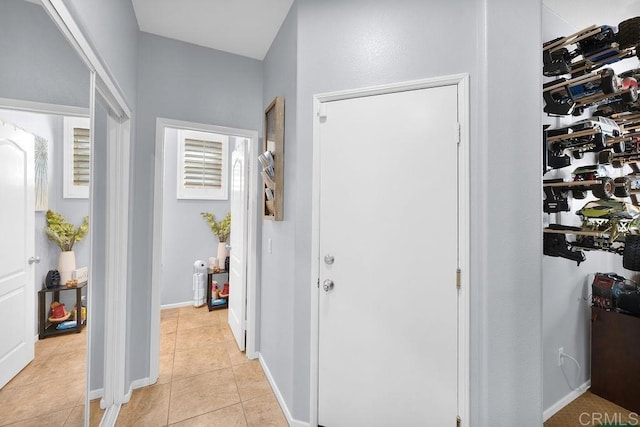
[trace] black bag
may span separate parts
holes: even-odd
[[[618,309],[629,313],[636,316],[640,316],[640,292],[629,292],[625,293],[622,293],[618,296],[617,301],[617,307]]]

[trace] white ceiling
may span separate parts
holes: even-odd
[[[640,16],[640,0],[543,0],[544,4],[567,22],[572,25],[578,30],[593,25],[605,25],[616,26],[622,21],[629,18]]]
[[[132,0],[133,5],[140,29],[142,31],[202,46],[261,60],[264,58],[289,10],[294,0]]]

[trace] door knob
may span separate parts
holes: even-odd
[[[37,257],[30,257],[28,261],[29,264],[39,263],[40,261],[40,257],[36,256]]]
[[[332,280],[328,279],[325,279],[323,283],[323,288],[326,293],[334,288],[334,283]]]
[[[332,265],[334,262],[334,256],[330,254],[326,254],[324,257],[324,260],[325,264],[330,265]]]

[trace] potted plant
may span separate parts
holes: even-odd
[[[227,255],[227,250],[226,243],[230,234],[231,220],[231,213],[229,212],[222,221],[216,221],[214,214],[207,212],[202,212],[201,214],[205,219],[209,225],[211,230],[218,239],[219,241],[217,253],[217,257],[221,267],[223,266]]]
[[[52,211],[48,210],[46,214],[47,225],[44,229],[45,233],[50,241],[54,242],[62,251],[59,258],[58,267],[62,284],[66,284],[67,281],[71,279],[72,272],[76,269],[75,254],[72,249],[75,243],[81,241],[88,233],[88,216],[85,216],[82,223],[76,228],[73,224],[69,223],[63,215]]]

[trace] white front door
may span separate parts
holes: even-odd
[[[230,200],[232,221],[230,239],[229,293],[228,320],[231,329],[240,350],[245,350],[246,313],[247,265],[245,241],[247,232],[248,186],[248,162],[246,156],[247,148],[247,142],[245,138],[236,137],[236,147],[232,153],[231,188]]]
[[[458,293],[456,287],[458,248],[458,193],[457,142],[458,103],[457,86],[451,85],[325,102],[319,122],[319,288],[318,422],[323,426],[454,426],[457,414],[458,380]]]
[[[3,243],[0,247],[0,312],[7,322],[0,330],[0,389],[34,358],[34,308],[36,301],[34,285],[34,266],[30,264],[29,259],[34,256],[34,139],[32,135],[0,123],[0,233]]]

